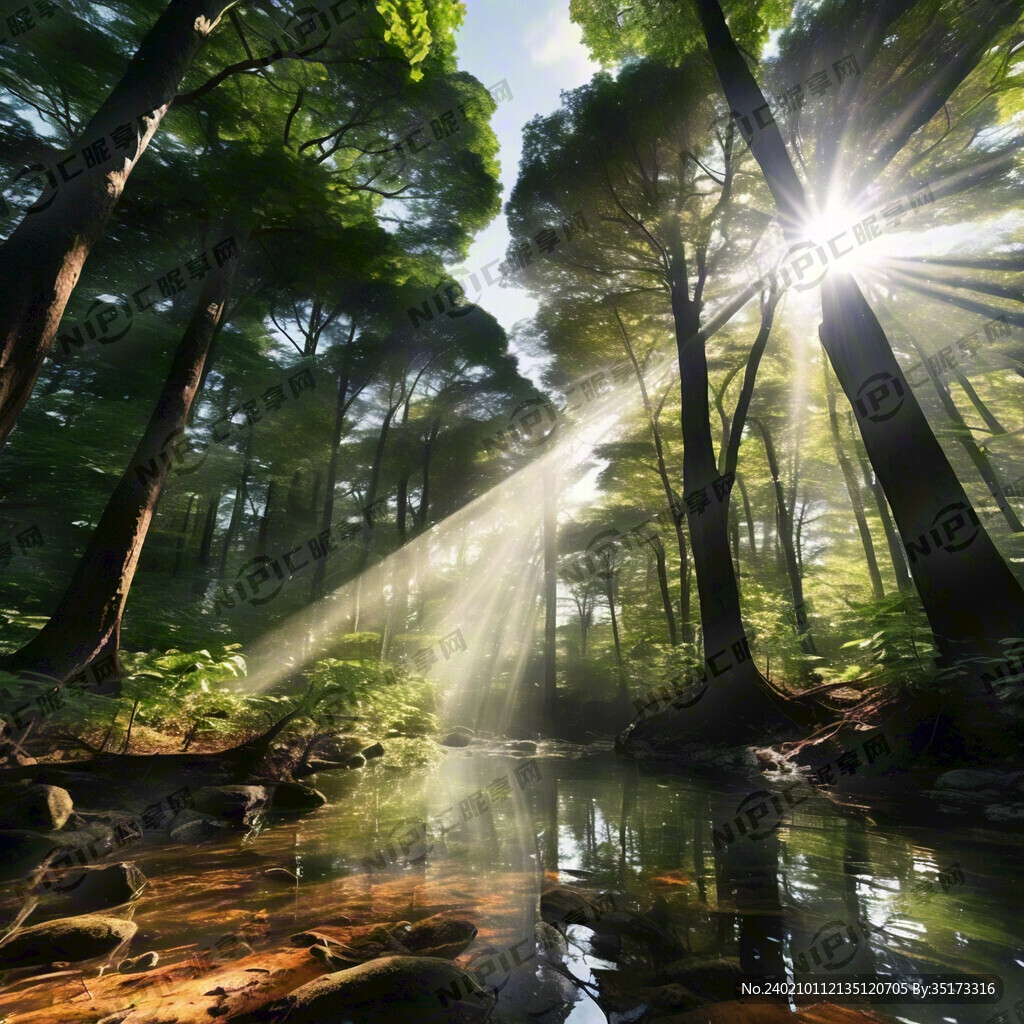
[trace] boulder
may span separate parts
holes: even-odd
[[[441,745],[449,747],[465,747],[471,744],[474,736],[468,731],[452,730],[440,740]]]
[[[193,794],[193,809],[201,813],[232,822],[246,823],[268,803],[269,795],[266,787],[254,785],[223,785],[202,787]]]
[[[327,975],[300,987],[268,1008],[262,1017],[274,1021],[287,1020],[288,1024],[389,1024],[403,1020],[414,1021],[418,1024],[480,1024],[488,1018],[495,1001],[494,996],[479,986],[470,974],[447,960],[427,957],[387,956],[368,961],[355,967]]]
[[[63,877],[56,891],[59,895],[59,905],[65,913],[87,914],[108,909],[128,903],[138,897],[147,882],[146,876],[131,862],[122,862],[101,867],[87,867],[70,871]]]
[[[385,756],[385,747],[378,741],[362,749],[361,754],[366,761]]]
[[[410,925],[396,929],[394,935],[409,951],[418,955],[448,959],[453,959],[465,950],[477,935],[477,928],[471,921],[449,917],[444,914],[437,914]]]
[[[211,816],[187,808],[178,812],[169,827],[169,835],[172,842],[194,844],[216,836],[222,835],[228,826],[225,822]]]
[[[27,830],[0,831],[0,881],[7,881],[23,877],[29,874],[43,862],[50,853],[64,846],[65,838],[47,835]]]
[[[295,782],[278,782],[271,787],[270,808],[271,812],[277,814],[300,814],[312,811],[327,803],[327,798],[319,791],[309,786]]]
[[[134,922],[98,915],[85,915],[59,919],[31,926],[18,931],[0,946],[0,968],[45,966],[56,961],[75,963],[109,955],[134,936],[138,927]]]
[[[361,737],[345,734],[345,735],[322,737],[313,748],[315,752],[325,759],[344,762],[353,755],[361,753],[367,745],[367,740]]]
[[[970,791],[977,790],[1000,790],[1004,783],[1005,777],[1003,773],[997,771],[973,769],[957,769],[945,773],[937,778],[935,785],[940,790]]]
[[[695,955],[680,959],[668,965],[662,972],[660,983],[677,984],[705,999],[715,1001],[734,999],[737,985],[742,973],[738,959],[719,957],[712,955]]]
[[[42,832],[57,831],[64,826],[73,810],[72,798],[66,790],[59,787],[47,785],[14,786],[6,790],[0,803],[0,829],[28,829]]]
[[[346,767],[350,769],[357,769],[365,766],[366,762],[366,757],[362,754],[354,754],[346,763]]]

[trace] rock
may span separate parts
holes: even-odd
[[[426,957],[386,956],[319,978],[299,988],[267,1008],[266,1019],[297,1024],[391,1024],[400,1020],[414,1021],[418,1024],[480,1024],[488,1018],[495,1001],[494,995],[479,986],[470,974],[447,960]]]
[[[975,790],[992,789],[999,790],[1002,786],[1005,777],[1003,773],[989,770],[965,769],[960,769],[947,772],[937,778],[935,785],[939,790]]]
[[[62,879],[57,891],[63,898],[60,903],[65,906],[64,917],[70,913],[87,914],[109,909],[128,903],[138,897],[147,882],[146,876],[131,862],[122,862],[101,867],[88,867],[68,872]],[[46,891],[37,884],[36,891]]]
[[[378,741],[366,747],[360,752],[366,761],[385,756],[385,747]]]
[[[0,829],[27,829],[44,832],[57,831],[63,827],[73,810],[72,798],[64,788],[46,785],[32,785],[8,790],[3,794],[4,798],[0,807]]]
[[[228,827],[226,823],[214,817],[186,808],[178,813],[169,827],[169,835],[172,842],[194,844],[216,836],[222,835]]]
[[[581,924],[592,927],[601,916],[601,911],[588,898],[573,890],[562,887],[554,887],[543,893],[540,902],[540,910],[542,921],[562,928],[567,924]]]
[[[354,755],[361,753],[367,745],[366,738],[346,734],[344,735],[323,737],[313,748],[320,756],[328,760],[343,762]]]
[[[138,926],[133,922],[111,917],[95,915],[84,915],[45,922],[18,931],[7,941],[0,945],[0,968],[43,966],[58,961],[75,963],[111,954],[135,935]]]
[[[984,809],[985,817],[990,821],[1002,823],[1015,823],[1024,822],[1024,803],[1003,803],[987,805]]]
[[[159,954],[155,951],[148,951],[135,957],[123,959],[117,964],[117,971],[120,973],[134,973],[151,969],[157,965],[159,961]]]
[[[317,773],[329,771],[347,770],[350,766],[347,762],[335,761],[327,761],[319,759],[312,759],[306,763],[298,766],[292,773],[293,779],[301,779]]]
[[[28,875],[44,861],[50,853],[63,848],[65,842],[64,837],[50,836],[27,830],[0,831],[0,881],[12,880]]]
[[[193,795],[193,809],[200,813],[233,822],[246,823],[267,804],[269,797],[266,787],[254,785],[224,785],[200,787]]]
[[[411,952],[418,955],[448,959],[453,959],[466,949],[477,935],[477,928],[471,921],[449,917],[444,914],[437,914],[396,930],[393,935]]]
[[[347,761],[345,766],[350,769],[357,769],[365,766],[366,762],[366,758],[361,754],[354,755]]]
[[[293,782],[280,782],[273,785],[271,792],[270,809],[273,814],[296,814],[306,813],[326,804],[328,799],[317,790],[304,784]]]
[[[683,958],[670,964],[661,972],[663,981],[667,983],[676,983],[705,999],[714,1001],[731,1000],[735,997],[737,982],[742,972],[738,960],[710,955],[696,955]]]
[[[464,747],[470,745],[473,739],[473,735],[457,730],[453,730],[440,740],[441,745],[449,747]]]
[[[557,959],[568,952],[568,944],[566,939],[559,930],[544,920],[540,920],[535,923],[535,935],[537,943],[545,953]]]

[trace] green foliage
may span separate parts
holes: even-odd
[[[360,717],[370,730],[380,733],[393,729],[407,736],[423,736],[434,733],[439,729],[437,696],[434,684],[420,677],[406,674],[399,669],[386,664],[329,658],[318,661],[309,673],[322,712],[346,714]]]
[[[879,683],[897,683],[914,687],[927,687],[935,677],[934,657],[935,649],[927,623],[917,607],[894,595],[880,601],[855,605],[840,627],[841,635],[871,630],[870,634],[845,642],[841,648],[856,651],[857,663],[846,668],[835,681],[861,679]]]

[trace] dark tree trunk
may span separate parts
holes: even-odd
[[[97,139],[107,139],[112,159],[88,170],[80,154],[61,168],[62,182],[53,173],[48,187],[0,249],[0,450],[29,397],[90,250],[101,236],[132,171],[159,126],[193,60],[229,4],[222,0],[173,0],[144,38],[120,81],[70,147],[75,155]],[[109,133],[125,123],[134,127],[134,137],[126,150],[114,149]]]
[[[855,413],[869,459],[888,500],[909,557],[911,572],[944,663],[952,664],[979,657],[1007,658],[1002,639],[1018,635],[1024,616],[1024,590],[999,553],[968,500],[905,379],[883,331],[852,277],[833,268],[823,280],[821,341]],[[695,0],[714,66],[730,106],[739,116],[750,118],[767,103],[730,34],[718,0]],[[769,123],[746,140],[775,199],[786,234],[794,242],[802,241],[800,227],[806,208],[805,195],[776,124]],[[1009,7],[987,21],[980,36],[944,65],[934,89],[925,89],[874,166],[890,161],[918,124],[924,124],[971,68],[970,58],[985,41],[982,36],[1016,17]],[[981,691],[980,670],[969,670]]]
[[[922,362],[945,413],[953,425],[953,434],[986,484],[1010,530],[1021,533],[1024,529],[1015,511],[1009,504],[1000,482],[985,452],[980,449],[952,397],[948,388],[935,369],[915,337],[904,327],[906,334]],[[965,379],[964,384],[970,386]]]
[[[885,594],[874,548],[873,541],[867,521],[859,485],[851,463],[844,450],[836,406],[836,394],[830,370],[826,365],[824,369],[829,420],[834,448],[844,479],[863,547],[874,599],[882,600]]]
[[[557,490],[553,467],[549,466],[544,469],[543,492],[543,523],[542,527],[543,541],[545,623],[544,638],[544,714],[549,727],[555,724],[557,679],[556,670],[557,636],[556,632],[557,594]]]
[[[265,557],[267,552],[274,487],[274,480],[268,483],[263,514],[259,522],[257,540],[257,557]]]
[[[205,592],[212,558],[212,546],[220,500],[219,492],[212,498],[208,507],[201,536],[193,585],[193,593],[198,596]]]
[[[794,529],[780,478],[778,462],[770,432],[766,424],[760,418],[751,418],[751,423],[757,427],[761,434],[776,497],[776,517],[791,593],[792,604],[797,633],[805,653],[812,655],[817,653],[807,617],[802,590],[802,581],[794,546]]]
[[[172,572],[172,577],[176,577],[180,569],[182,557],[187,538],[193,505],[195,504],[196,496],[194,493],[189,495],[188,503],[183,518],[181,529],[176,542],[174,562]]]
[[[250,453],[251,449],[251,433],[247,439],[241,475],[236,489],[232,512],[223,540],[219,568],[219,575],[222,580],[225,575],[230,551],[236,534],[239,528],[243,514],[248,490],[248,483],[251,467]]]
[[[658,418],[659,409],[655,410],[650,399],[642,369],[637,359],[628,334],[616,307],[615,313],[621,333],[623,344],[634,370],[655,448],[657,467],[674,527],[680,561],[680,617],[684,630],[688,628],[690,617],[688,575],[688,553],[684,535],[683,516],[672,487],[664,456],[664,448]],[[675,638],[676,631],[673,623],[670,631]],[[672,639],[673,646],[678,641]]]
[[[195,311],[183,335],[157,403],[133,457],[112,494],[65,593],[46,626],[26,645],[0,662],[4,668],[31,669],[63,679],[102,656],[118,654],[122,615],[142,548],[172,461],[174,443],[181,438],[201,376],[202,368],[229,296],[237,260],[229,260],[207,279]]]
[[[668,582],[665,549],[660,537],[656,535],[651,538],[650,543],[655,554],[658,580],[664,610],[669,631],[670,643],[674,646],[678,643],[677,628]]]
[[[902,595],[917,594],[909,573],[905,552],[893,522],[884,492],[871,468],[859,436],[854,432],[856,451],[865,486],[871,490],[881,520],[898,589]],[[852,411],[849,416],[852,421]]]

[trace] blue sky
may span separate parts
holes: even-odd
[[[598,69],[580,40],[579,28],[569,21],[568,0],[467,0],[467,16],[456,38],[459,67],[478,78],[486,87],[506,79],[514,99],[499,104],[490,122],[501,144],[500,155],[504,205],[518,174],[523,127],[534,115],[550,113],[560,105],[560,92],[586,83]],[[520,289],[493,287],[481,294],[480,303],[510,332],[515,322],[534,313],[537,303]],[[475,240],[465,265],[470,270],[503,255],[509,239],[503,212]]]

